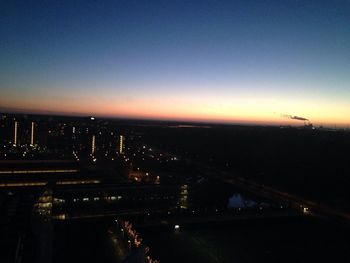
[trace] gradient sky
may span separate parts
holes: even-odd
[[[265,0],[251,1],[179,1],[87,1],[0,1],[0,110],[17,110],[25,112],[54,113],[141,118],[234,122],[303,124],[295,120],[289,120],[281,115],[287,114],[305,117],[319,125],[350,125],[350,0],[330,1]]]

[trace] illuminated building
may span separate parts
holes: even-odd
[[[125,137],[122,135],[120,135],[119,138],[119,153],[122,154],[124,153],[124,149]]]
[[[94,156],[96,148],[95,143],[95,135],[93,135],[92,138],[92,142],[91,155]]]
[[[18,123],[16,120],[14,123],[14,138],[13,145],[16,146],[17,146],[17,142],[18,128]]]
[[[188,186],[186,185],[182,185],[180,189],[180,208],[185,209],[189,208],[188,207]]]
[[[2,170],[1,169],[0,174],[34,174],[51,173],[75,173],[79,171],[76,169],[46,169],[44,170]]]
[[[33,122],[31,122],[31,136],[30,145],[33,146],[34,146],[34,134],[35,130],[34,132],[35,127],[35,123]]]

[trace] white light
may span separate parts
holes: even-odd
[[[34,146],[34,132],[35,124],[33,121],[31,124],[31,141],[30,145],[33,146]]]
[[[175,230],[179,230],[180,228],[180,226],[179,225],[175,225],[174,228]]]
[[[92,143],[91,154],[94,155],[96,149],[95,146],[95,135],[93,135],[92,138]]]
[[[121,135],[119,137],[119,153],[122,154],[123,154],[124,144],[124,137],[125,136]]]
[[[14,144],[12,145],[17,146],[17,133],[18,125],[17,121],[15,121],[14,132]]]

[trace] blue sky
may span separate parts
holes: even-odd
[[[30,112],[48,112],[163,119],[182,119],[236,122],[286,122],[280,114],[304,115],[317,123],[350,124],[350,1],[249,1],[103,1],[2,1],[0,11],[0,87],[1,93],[0,106],[9,109],[19,109]]]

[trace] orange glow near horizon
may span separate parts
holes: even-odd
[[[110,99],[104,99],[98,100],[94,97],[87,96],[81,100],[55,100],[51,98],[38,101],[35,99],[18,99],[14,100],[0,101],[5,108],[14,109],[24,112],[33,113],[79,115],[89,115],[111,117],[133,118],[163,120],[234,123],[298,125],[302,125],[304,122],[288,119],[281,116],[284,114],[289,114],[308,118],[314,125],[338,125],[345,126],[350,124],[350,106],[345,103],[338,103],[326,101],[314,101],[311,103],[307,100],[286,100],[282,98],[238,97],[207,96],[195,97],[193,95],[186,97],[165,97],[161,98],[153,97],[149,97],[142,99],[137,98],[129,99],[118,98],[114,100]],[[22,105],[15,109],[12,105]]]

